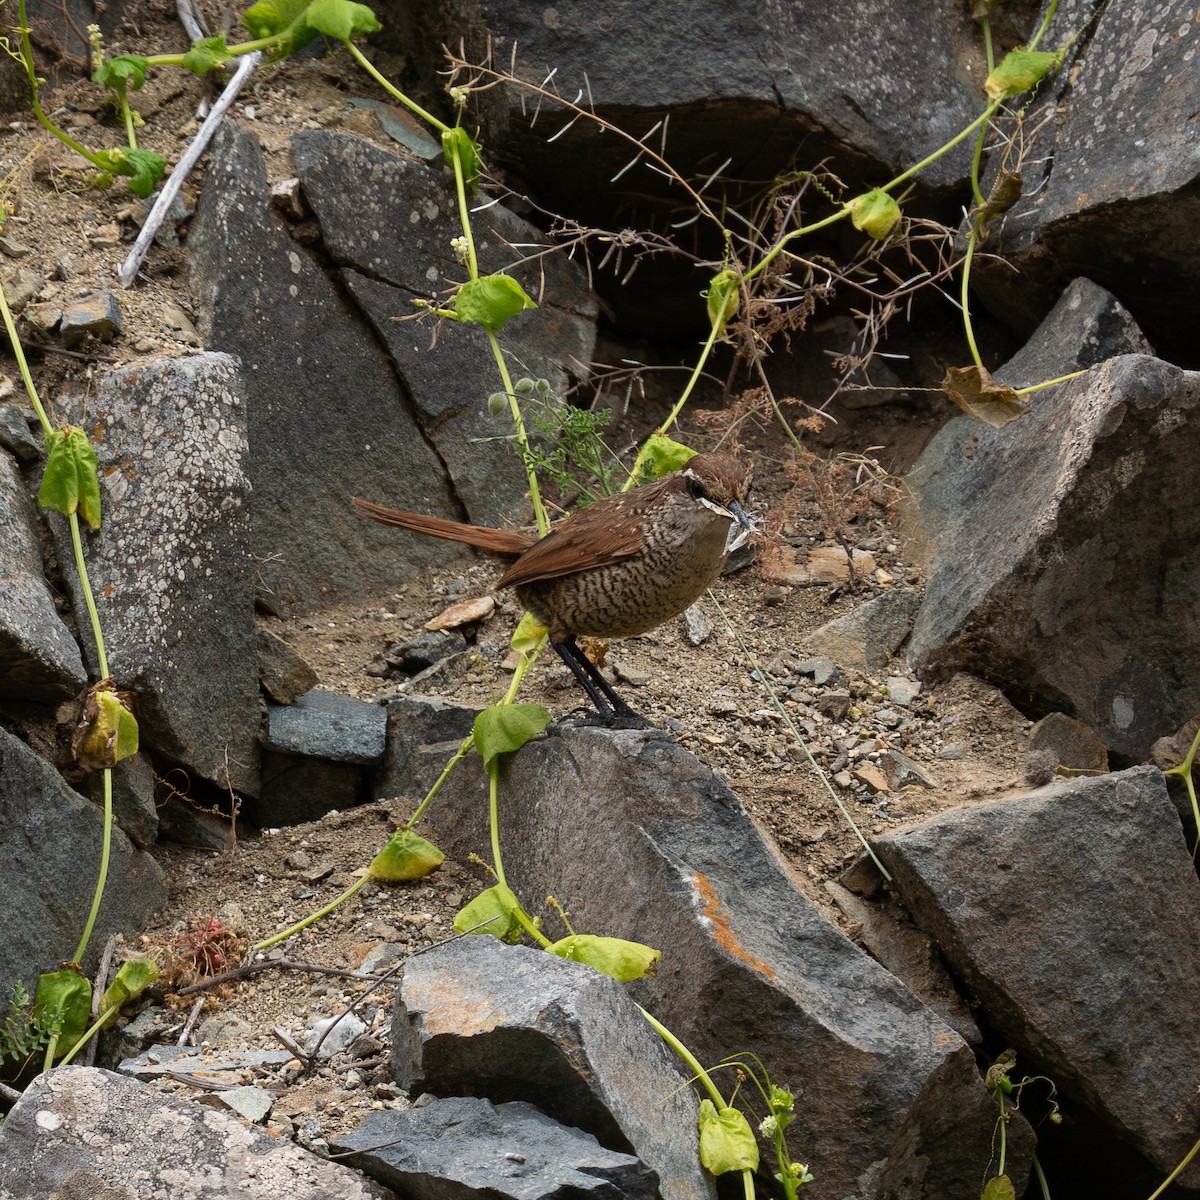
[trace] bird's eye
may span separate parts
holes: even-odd
[[[704,485],[695,475],[689,475],[689,488],[691,496],[696,499],[703,499],[707,493]]]

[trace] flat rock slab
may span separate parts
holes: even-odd
[[[337,762],[367,765],[380,761],[384,755],[387,714],[381,706],[336,693],[315,689],[299,697],[291,705],[269,705],[267,729],[264,744],[268,750]]]
[[[90,907],[100,865],[103,813],[68,786],[57,771],[16,738],[0,728],[0,904],[12,917],[0,942],[0,991],[5,995],[17,979],[23,982],[32,996],[39,973],[52,970],[74,953]],[[113,829],[107,886],[84,966],[90,972],[110,933],[133,933],[167,904],[164,872],[148,854],[134,849],[123,830]]]
[[[147,745],[222,787],[253,793],[257,790],[258,681],[254,655],[254,565],[250,556],[245,398],[238,365],[225,354],[202,354],[186,358],[145,362],[105,373],[97,388],[61,394],[58,401],[66,419],[82,425],[94,443],[102,481],[103,525],[97,533],[84,535],[85,554],[107,647],[109,667],[119,686],[137,692],[142,737]],[[68,585],[93,670],[97,666],[84,599],[73,569],[66,570]],[[60,560],[72,562],[71,541],[65,518],[50,519]]]
[[[334,1140],[330,1147],[337,1152],[363,1150],[349,1160],[384,1185],[420,1200],[588,1200],[655,1200],[658,1194],[654,1176],[633,1156],[604,1149],[591,1134],[557,1123],[530,1103],[512,1102],[493,1106],[487,1099],[458,1097],[440,1100],[411,1110],[373,1112],[355,1131]]]
[[[1155,767],[1138,767],[1121,773],[1053,784],[1020,797],[954,810],[900,834],[875,839],[875,848],[892,871],[901,898],[978,1001],[989,1024],[1017,1049],[1022,1072],[1050,1074],[1064,1094],[1086,1105],[1164,1174],[1175,1167],[1200,1134],[1200,1030],[1195,1019],[1195,990],[1200,968],[1200,887],[1162,776]],[[1192,1166],[1184,1182],[1200,1186],[1200,1166]]]
[[[633,1153],[654,1171],[664,1200],[691,1200],[715,1193],[697,1157],[698,1104],[676,1061],[618,982],[584,966],[526,946],[508,946],[483,934],[438,947],[410,960],[404,968],[394,1019],[392,1062],[397,1083],[412,1095],[428,1089],[443,1094],[464,1091],[496,1101],[533,1100],[556,1119],[594,1134],[604,1146]]]
[[[144,1085],[107,1071],[68,1065],[37,1076],[0,1127],[0,1200],[42,1200],[64,1194],[119,1200],[233,1200],[369,1200],[380,1193],[353,1170],[326,1161],[226,1112],[193,1104],[171,1104]],[[79,1192],[83,1182],[92,1190]]]
[[[801,1097],[789,1135],[793,1155],[811,1163],[817,1181],[806,1187],[814,1200],[884,1196],[937,1199],[974,1192],[989,1158],[995,1114],[966,1043],[904,986],[840,933],[793,885],[737,798],[705,764],[658,732],[615,732],[572,728],[507,755],[500,782],[500,823],[508,882],[536,912],[539,898],[552,894],[568,907],[576,930],[645,942],[665,952],[657,978],[629,984],[630,994],[674,1032],[705,1064],[753,1050],[777,1083],[793,1086]],[[433,839],[454,857],[487,852],[485,776],[473,758],[461,765],[430,810]],[[1010,1169],[1020,1192],[1032,1135],[1020,1120],[1009,1128]]]

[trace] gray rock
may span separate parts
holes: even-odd
[[[0,592],[0,699],[53,704],[80,693],[88,682],[79,645],[59,617],[44,576],[34,506],[11,457],[0,450],[0,579],[5,580]]]
[[[430,696],[402,696],[388,701],[384,707],[387,714],[387,747],[383,765],[372,782],[377,796],[403,795],[418,798],[424,795],[441,773],[447,761],[471,732],[479,709]]]
[[[813,632],[809,642],[824,655],[835,660],[843,667],[877,673],[885,669],[891,656],[906,638],[919,604],[918,594],[907,586],[886,591],[858,606],[850,613],[829,621]]]
[[[1200,975],[1200,887],[1158,769],[1140,766],[1114,775],[1057,783],[1026,795],[948,812],[900,834],[874,839],[875,848],[893,873],[898,894],[977,1001],[989,1024],[1017,1051],[1021,1073],[1049,1073],[1064,1095],[1092,1110],[1118,1138],[1130,1142],[1164,1175],[1176,1166],[1195,1140],[1194,1121],[1177,1116],[1191,1111],[1200,1081],[1200,1032],[1194,1020],[1195,981]],[[1182,1181],[1189,1188],[1200,1186],[1200,1166],[1192,1166]]]
[[[110,342],[119,334],[123,332],[124,326],[117,297],[110,290],[104,290],[64,305],[59,324],[59,334],[66,348],[73,348],[81,344],[89,335],[103,342]]]
[[[1189,478],[1200,428],[1192,415],[1200,398],[1200,376],[1151,358],[1131,355],[1113,359],[1038,399],[1028,414],[1000,431],[952,420],[933,440],[910,477],[930,551],[926,596],[914,625],[908,655],[918,670],[936,677],[965,669],[1023,697],[1032,709],[1068,711],[1091,727],[1113,751],[1141,757],[1159,734],[1176,727],[1200,706],[1200,647],[1193,636],[1193,597],[1200,586],[1200,562],[1179,550],[1200,540],[1200,513],[1193,502]],[[962,442],[973,438],[973,455],[962,455]]]
[[[119,761],[112,771],[112,800],[114,820],[137,847],[143,849],[153,844],[158,835],[159,817],[155,794],[154,771],[146,753]],[[89,785],[93,800],[102,804],[102,773],[97,772],[90,776]]]
[[[123,1200],[143,1200],[168,1193],[177,1200],[223,1200],[234,1195],[247,1200],[331,1200],[369,1200],[380,1193],[350,1169],[317,1158],[298,1147],[228,1113],[198,1105],[171,1103],[139,1082],[105,1071],[68,1065],[38,1076],[10,1112],[0,1130],[0,1200],[45,1200],[65,1187],[78,1188],[80,1175],[90,1175]],[[109,1197],[92,1182],[92,1190],[74,1196]],[[130,1152],[114,1153],[114,1147],[126,1147]]]
[[[247,1121],[257,1124],[264,1123],[272,1108],[275,1099],[270,1092],[264,1088],[246,1085],[227,1088],[217,1092],[200,1093],[195,1102],[212,1107],[226,1109]]]
[[[793,886],[739,802],[706,765],[659,734],[572,729],[525,746],[502,767],[499,796],[507,881],[536,910],[536,899],[552,893],[569,907],[575,929],[638,940],[665,951],[658,976],[630,985],[630,994],[667,1025],[705,1064],[753,1048],[778,1084],[792,1085],[804,1097],[790,1132],[794,1152],[820,1166],[813,1198],[864,1196],[940,1197],[970,1193],[989,1158],[995,1114],[967,1045],[907,989],[843,936]],[[470,852],[486,853],[488,838],[481,801],[488,787],[477,761],[464,762],[429,810],[433,840],[460,862]],[[1033,1135],[1019,1121],[1009,1129],[1014,1179],[1020,1192]]]
[[[387,717],[381,706],[315,688],[289,705],[269,705],[261,792],[253,807],[253,818],[259,825],[278,826],[314,820],[335,809],[345,809],[366,801],[367,768],[384,757]]]
[[[564,1197],[604,1200],[654,1200],[658,1194],[652,1173],[631,1156],[605,1149],[589,1134],[557,1123],[529,1103],[515,1102],[494,1106],[483,1098],[451,1098],[403,1111],[375,1111],[355,1130],[334,1140],[332,1149],[341,1152],[363,1149],[350,1160],[377,1180],[404,1195],[427,1200],[557,1200]]]
[[[348,1049],[354,1041],[366,1032],[367,1025],[351,1012],[339,1018],[331,1017],[318,1020],[304,1038],[304,1048],[311,1055],[315,1050],[320,1059],[328,1059]]]
[[[1195,342],[1189,313],[1195,308],[1200,257],[1193,243],[1177,234],[1200,215],[1197,180],[1200,169],[1200,136],[1190,115],[1200,107],[1200,80],[1195,69],[1195,9],[1185,0],[1167,0],[1126,13],[1088,0],[1061,6],[1055,24],[1061,31],[1081,29],[1095,20],[1091,35],[1077,40],[1070,59],[1047,92],[1048,110],[1039,114],[1040,135],[1023,149],[1030,167],[1022,201],[1009,212],[999,238],[992,240],[997,262],[979,276],[994,311],[1017,326],[1025,313],[1035,319],[1054,302],[1051,290],[1075,275],[1086,275],[1119,296],[1152,334],[1154,341],[1188,353]]]
[[[32,996],[37,975],[72,958],[88,914],[100,865],[102,826],[102,812],[66,785],[55,770],[15,737],[0,729],[0,905],[20,918],[11,921],[0,943],[0,996],[6,996],[14,982],[21,980]],[[106,890],[83,967],[91,971],[107,938],[115,932],[132,933],[166,905],[167,894],[162,870],[150,856],[133,848],[122,830],[114,828]]]
[[[296,699],[316,686],[319,681],[317,674],[285,641],[267,630],[261,628],[256,632],[255,645],[259,679],[263,688],[276,704],[285,705],[293,703]]]
[[[384,755],[387,715],[382,706],[315,688],[289,705],[268,705],[268,718],[264,745],[268,750],[336,762],[370,765],[379,761]]]
[[[511,947],[485,935],[465,938],[412,958],[404,967],[393,1024],[393,1068],[397,1084],[412,1095],[424,1090],[482,1094],[494,1101],[532,1100],[558,1121],[587,1130],[605,1146],[634,1154],[656,1172],[664,1197],[699,1197],[714,1194],[697,1156],[698,1105],[684,1074],[618,982],[592,969],[528,947]]]
[[[212,812],[202,810],[179,796],[170,794],[158,810],[159,822],[158,840],[170,841],[181,845],[224,852],[230,849],[235,843],[235,827],[230,818],[216,811]]]
[[[1055,768],[1064,768],[1063,774],[1078,772],[1103,774],[1109,770],[1107,747],[1088,726],[1063,713],[1050,713],[1035,724],[1030,731],[1028,753],[1032,755],[1045,753],[1051,756]]]
[[[223,1087],[235,1083],[251,1067],[279,1067],[294,1057],[288,1050],[261,1051],[238,1048],[225,1051],[173,1045],[155,1045],[134,1057],[121,1061],[117,1069],[119,1073],[144,1081],[150,1081],[175,1073],[188,1074]]]
[[[41,445],[31,431],[26,410],[12,403],[0,404],[0,445],[22,463],[28,463],[37,459],[41,453]]]
[[[804,139],[806,161],[814,164],[830,153],[861,168],[857,155],[888,166],[911,166],[950,139],[977,116],[985,67],[979,54],[978,32],[962,10],[952,4],[933,4],[908,11],[903,22],[889,21],[884,8],[762,7],[747,0],[693,7],[619,5],[600,24],[585,0],[564,0],[543,20],[542,12],[490,1],[480,5],[497,61],[507,63],[515,43],[518,73],[541,80],[549,63],[557,68],[553,86],[569,97],[582,88],[588,105],[640,137],[655,124],[653,114],[672,113],[666,154],[684,173],[708,171],[733,154],[729,174],[736,178],[770,178],[793,160],[796,141]],[[531,121],[536,101],[514,88],[508,95],[506,152],[527,165],[526,175],[546,176],[546,161],[558,161],[558,173],[578,177],[551,181],[556,196],[571,187],[610,195],[615,171],[631,158],[630,150],[585,121],[547,146],[569,118],[552,107]],[[963,148],[934,163],[926,180],[934,187],[963,179],[969,158]],[[652,185],[653,174],[635,171],[620,186],[640,191]],[[574,170],[562,171],[564,157]]]
[[[407,674],[414,674],[426,670],[449,657],[467,651],[467,642],[463,635],[455,631],[449,634],[441,632],[422,632],[392,647],[387,653],[387,662]]]
[[[253,563],[249,553],[244,396],[237,366],[225,355],[203,354],[187,358],[147,362],[106,373],[92,395],[80,390],[58,397],[66,419],[94,427],[104,506],[102,529],[84,537],[88,568],[108,651],[109,668],[118,685],[138,693],[140,734],[147,745],[220,786],[251,793],[257,790],[258,687],[253,654]],[[61,561],[71,562],[70,536],[64,518],[50,520]],[[66,571],[75,613],[86,614],[84,599],[73,571]],[[88,621],[82,615],[79,622],[92,667],[97,666]]]
[[[342,269],[342,282],[382,342],[415,407],[423,433],[435,446],[470,521],[491,526],[525,508],[526,478],[510,442],[511,417],[489,415],[487,400],[501,386],[484,329],[443,320],[434,341],[429,323],[395,318],[415,314],[412,298],[441,295],[449,283],[466,277],[451,248],[451,239],[461,235],[453,177],[352,136],[325,131],[303,131],[293,138],[293,153],[306,198],[321,225],[325,245]],[[506,351],[519,366],[515,375],[545,378],[559,396],[594,355],[596,304],[578,267],[563,255],[549,255],[510,272],[540,304],[538,309],[519,314],[502,331]],[[482,273],[508,268],[520,254],[509,247],[537,245],[547,240],[540,231],[497,204],[476,213],[471,220]],[[349,175],[360,182],[351,196],[344,184]]]
[[[409,400],[369,327],[343,299],[310,253],[291,239],[271,204],[263,156],[252,136],[226,124],[214,139],[207,179],[187,241],[201,330],[209,345],[238,355],[244,367],[252,492],[252,542],[260,579],[259,603],[272,612],[300,611],[387,590],[430,566],[461,556],[462,550],[433,538],[400,538],[380,524],[355,517],[349,502],[355,493],[402,508],[454,515],[457,509],[439,461],[411,413]]]

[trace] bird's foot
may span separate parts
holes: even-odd
[[[555,723],[561,726],[572,728],[605,728],[615,730],[654,730],[659,728],[653,722],[627,708],[622,711],[603,713],[590,708],[581,707],[561,718]]]

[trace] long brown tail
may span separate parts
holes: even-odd
[[[352,502],[358,514],[382,523],[419,533],[467,544],[502,557],[511,558],[518,557],[538,540],[531,535],[456,522],[432,516],[413,513],[381,506],[355,497]]]

